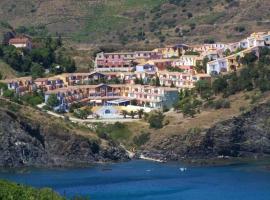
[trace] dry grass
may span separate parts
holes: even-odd
[[[13,78],[16,77],[16,72],[8,65],[1,60],[0,61],[0,72],[2,76],[2,80],[3,79]]]
[[[163,43],[186,42],[196,43],[210,37],[220,41],[234,41],[254,31],[261,31],[270,29],[269,14],[270,1],[266,0],[238,0],[239,4],[230,5],[225,1],[215,0],[209,1],[191,0],[184,5],[177,6],[168,4],[166,0],[116,0],[102,1],[94,0],[90,1],[84,0],[50,0],[46,1],[30,0],[0,0],[0,17],[2,21],[8,22],[15,28],[22,25],[28,27],[42,24],[46,26],[51,33],[61,33],[68,40],[72,40],[78,43],[90,43],[94,46],[99,45],[104,45],[119,44],[122,37],[118,33],[123,33],[130,38],[127,46],[132,47],[143,47],[151,45],[157,46],[162,45],[159,41],[159,35],[153,34],[160,30],[167,40]],[[139,31],[142,26],[146,35],[146,39],[149,44],[144,41],[138,41],[136,37]],[[176,26],[189,31],[183,37],[179,37],[179,34],[175,32]],[[242,25],[246,27],[246,32],[240,33],[233,29],[238,25]],[[149,30],[152,22],[161,24],[154,32]],[[168,20],[176,20],[172,27],[168,27]],[[191,30],[189,26],[192,23],[196,24],[196,28]],[[190,19],[186,16],[189,12],[194,15]],[[159,9],[152,11],[154,7],[159,7]],[[161,16],[156,17],[157,14]]]
[[[129,129],[133,132],[133,136],[140,134],[142,132],[147,132],[151,133],[151,144],[157,144],[164,139],[173,135],[183,134],[187,132],[189,129],[194,128],[206,129],[211,127],[218,122],[230,119],[241,114],[240,108],[242,107],[248,110],[255,106],[259,104],[270,100],[270,93],[264,93],[258,101],[253,104],[251,104],[252,99],[248,98],[247,100],[247,96],[251,97],[259,91],[254,91],[250,92],[242,92],[231,96],[227,99],[231,102],[231,107],[227,109],[221,109],[217,110],[213,109],[208,109],[202,110],[200,114],[198,114],[193,118],[184,118],[182,114],[174,112],[167,112],[165,120],[169,120],[169,124],[161,129],[156,130],[150,129],[148,124],[144,122],[128,123]]]

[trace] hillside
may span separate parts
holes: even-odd
[[[149,139],[145,140],[145,144],[137,148],[138,156],[141,153],[150,157],[167,160],[180,160],[187,159],[187,161],[205,162],[215,160],[219,157],[223,156],[233,158],[246,158],[250,159],[264,157],[269,157],[270,153],[269,126],[269,118],[270,114],[269,105],[270,96],[268,92],[252,103],[252,99],[247,98],[248,95],[253,96],[253,93],[240,93],[230,97],[231,106],[229,109],[209,110],[202,110],[200,114],[193,118],[183,118],[180,114],[176,115],[171,113],[167,113],[166,119],[170,123],[163,128],[157,130],[148,128],[148,124],[131,124],[128,126],[137,136],[145,133],[149,133]]]
[[[2,77],[2,79],[4,79],[13,78],[17,76],[17,73],[7,64],[1,60],[0,61],[0,73]]]
[[[6,31],[9,24],[20,32],[27,33],[37,37],[44,36],[47,31],[53,34],[60,33],[68,41],[79,43],[84,47],[83,44],[88,43],[95,45],[126,45],[126,48],[134,48],[134,42],[137,49],[139,45],[148,47],[177,42],[187,42],[192,43],[215,40],[224,42],[237,40],[254,31],[262,31],[270,29],[269,12],[270,2],[267,0],[212,0],[208,1],[194,0],[93,0],[80,0],[76,1],[70,0],[2,0],[0,3],[0,16],[2,23],[1,31]]]
[[[62,197],[50,189],[46,188],[40,189],[35,189],[31,187],[15,183],[7,181],[0,180],[0,199],[18,199],[22,200],[37,199],[37,198],[41,200],[51,199],[58,200],[63,200],[66,198]]]
[[[61,166],[84,165],[98,162],[119,161],[128,159],[124,150],[113,142],[108,140],[100,139],[97,135],[90,131],[87,127],[78,125],[61,119],[57,119],[30,107],[13,103],[0,99],[0,148],[1,152],[0,159],[0,167],[25,167],[34,166],[38,167],[55,166]]]

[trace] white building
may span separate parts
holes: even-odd
[[[221,58],[213,61],[208,62],[207,65],[207,74],[211,74],[214,73],[219,74],[221,72],[227,71],[228,63],[227,59],[225,58]]]
[[[18,37],[12,38],[9,40],[9,45],[12,45],[16,47],[17,48],[21,48],[32,49],[32,43],[30,39],[30,38],[23,36],[22,37]]]

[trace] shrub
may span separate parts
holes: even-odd
[[[211,38],[207,38],[209,39],[205,39],[204,42],[206,44],[214,44],[215,42],[215,40]]]
[[[21,100],[32,106],[35,106],[39,104],[43,103],[43,99],[44,99],[43,95],[40,93],[35,92],[31,94],[25,94],[25,95],[21,97]]]
[[[97,134],[102,138],[110,138],[114,140],[127,140],[132,135],[130,131],[127,126],[127,125],[124,124],[119,122],[114,123],[116,124],[106,124],[98,123],[96,129]]]
[[[215,109],[218,110],[216,109],[226,108],[230,108],[230,102],[228,100],[224,99],[220,99],[213,103],[214,109]]]
[[[148,118],[148,122],[150,126],[150,128],[152,128],[159,129],[163,127],[163,121],[165,116],[164,116],[162,112],[158,111],[154,111],[150,113]]]
[[[169,108],[167,106],[163,106],[163,111],[164,113],[169,111]]]
[[[255,93],[255,94],[251,96],[251,104],[253,104],[257,102],[262,96],[263,95],[259,92]]]
[[[245,31],[246,30],[244,26],[236,26],[234,29],[235,31],[240,32],[240,33]]]
[[[52,109],[53,108],[59,105],[60,103],[60,102],[55,94],[51,94],[48,99],[46,103],[46,105]]]
[[[188,11],[187,16],[188,18],[192,18],[193,16],[193,14],[189,12]]]
[[[82,119],[87,119],[87,118],[91,113],[92,112],[86,109],[75,109],[73,114],[74,114],[75,117]]]
[[[240,112],[244,112],[246,109],[247,108],[243,106],[242,105],[239,109]]]
[[[138,146],[142,146],[143,145],[148,141],[149,141],[150,137],[150,133],[142,133],[141,135],[137,136],[136,135],[133,139],[133,143]]]
[[[22,200],[37,199],[45,200],[46,199],[63,200],[65,199],[50,189],[45,188],[43,189],[34,189],[34,188],[15,183],[13,183],[6,181],[0,181],[0,199],[18,199]]]
[[[246,95],[245,93],[244,98],[246,100],[250,99],[250,97],[247,93]]]
[[[14,96],[15,92],[12,90],[5,90],[3,94],[4,97],[10,98]]]

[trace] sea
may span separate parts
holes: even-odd
[[[138,160],[128,162],[108,164],[99,164],[82,168],[40,169],[1,170],[0,179],[4,179],[33,186],[38,188],[49,187],[53,189],[65,197],[70,198],[77,196],[81,196],[88,197],[92,200],[270,200],[270,169],[259,163],[245,163],[222,166],[206,166],[202,167],[194,166],[189,166],[179,163],[161,163]]]

